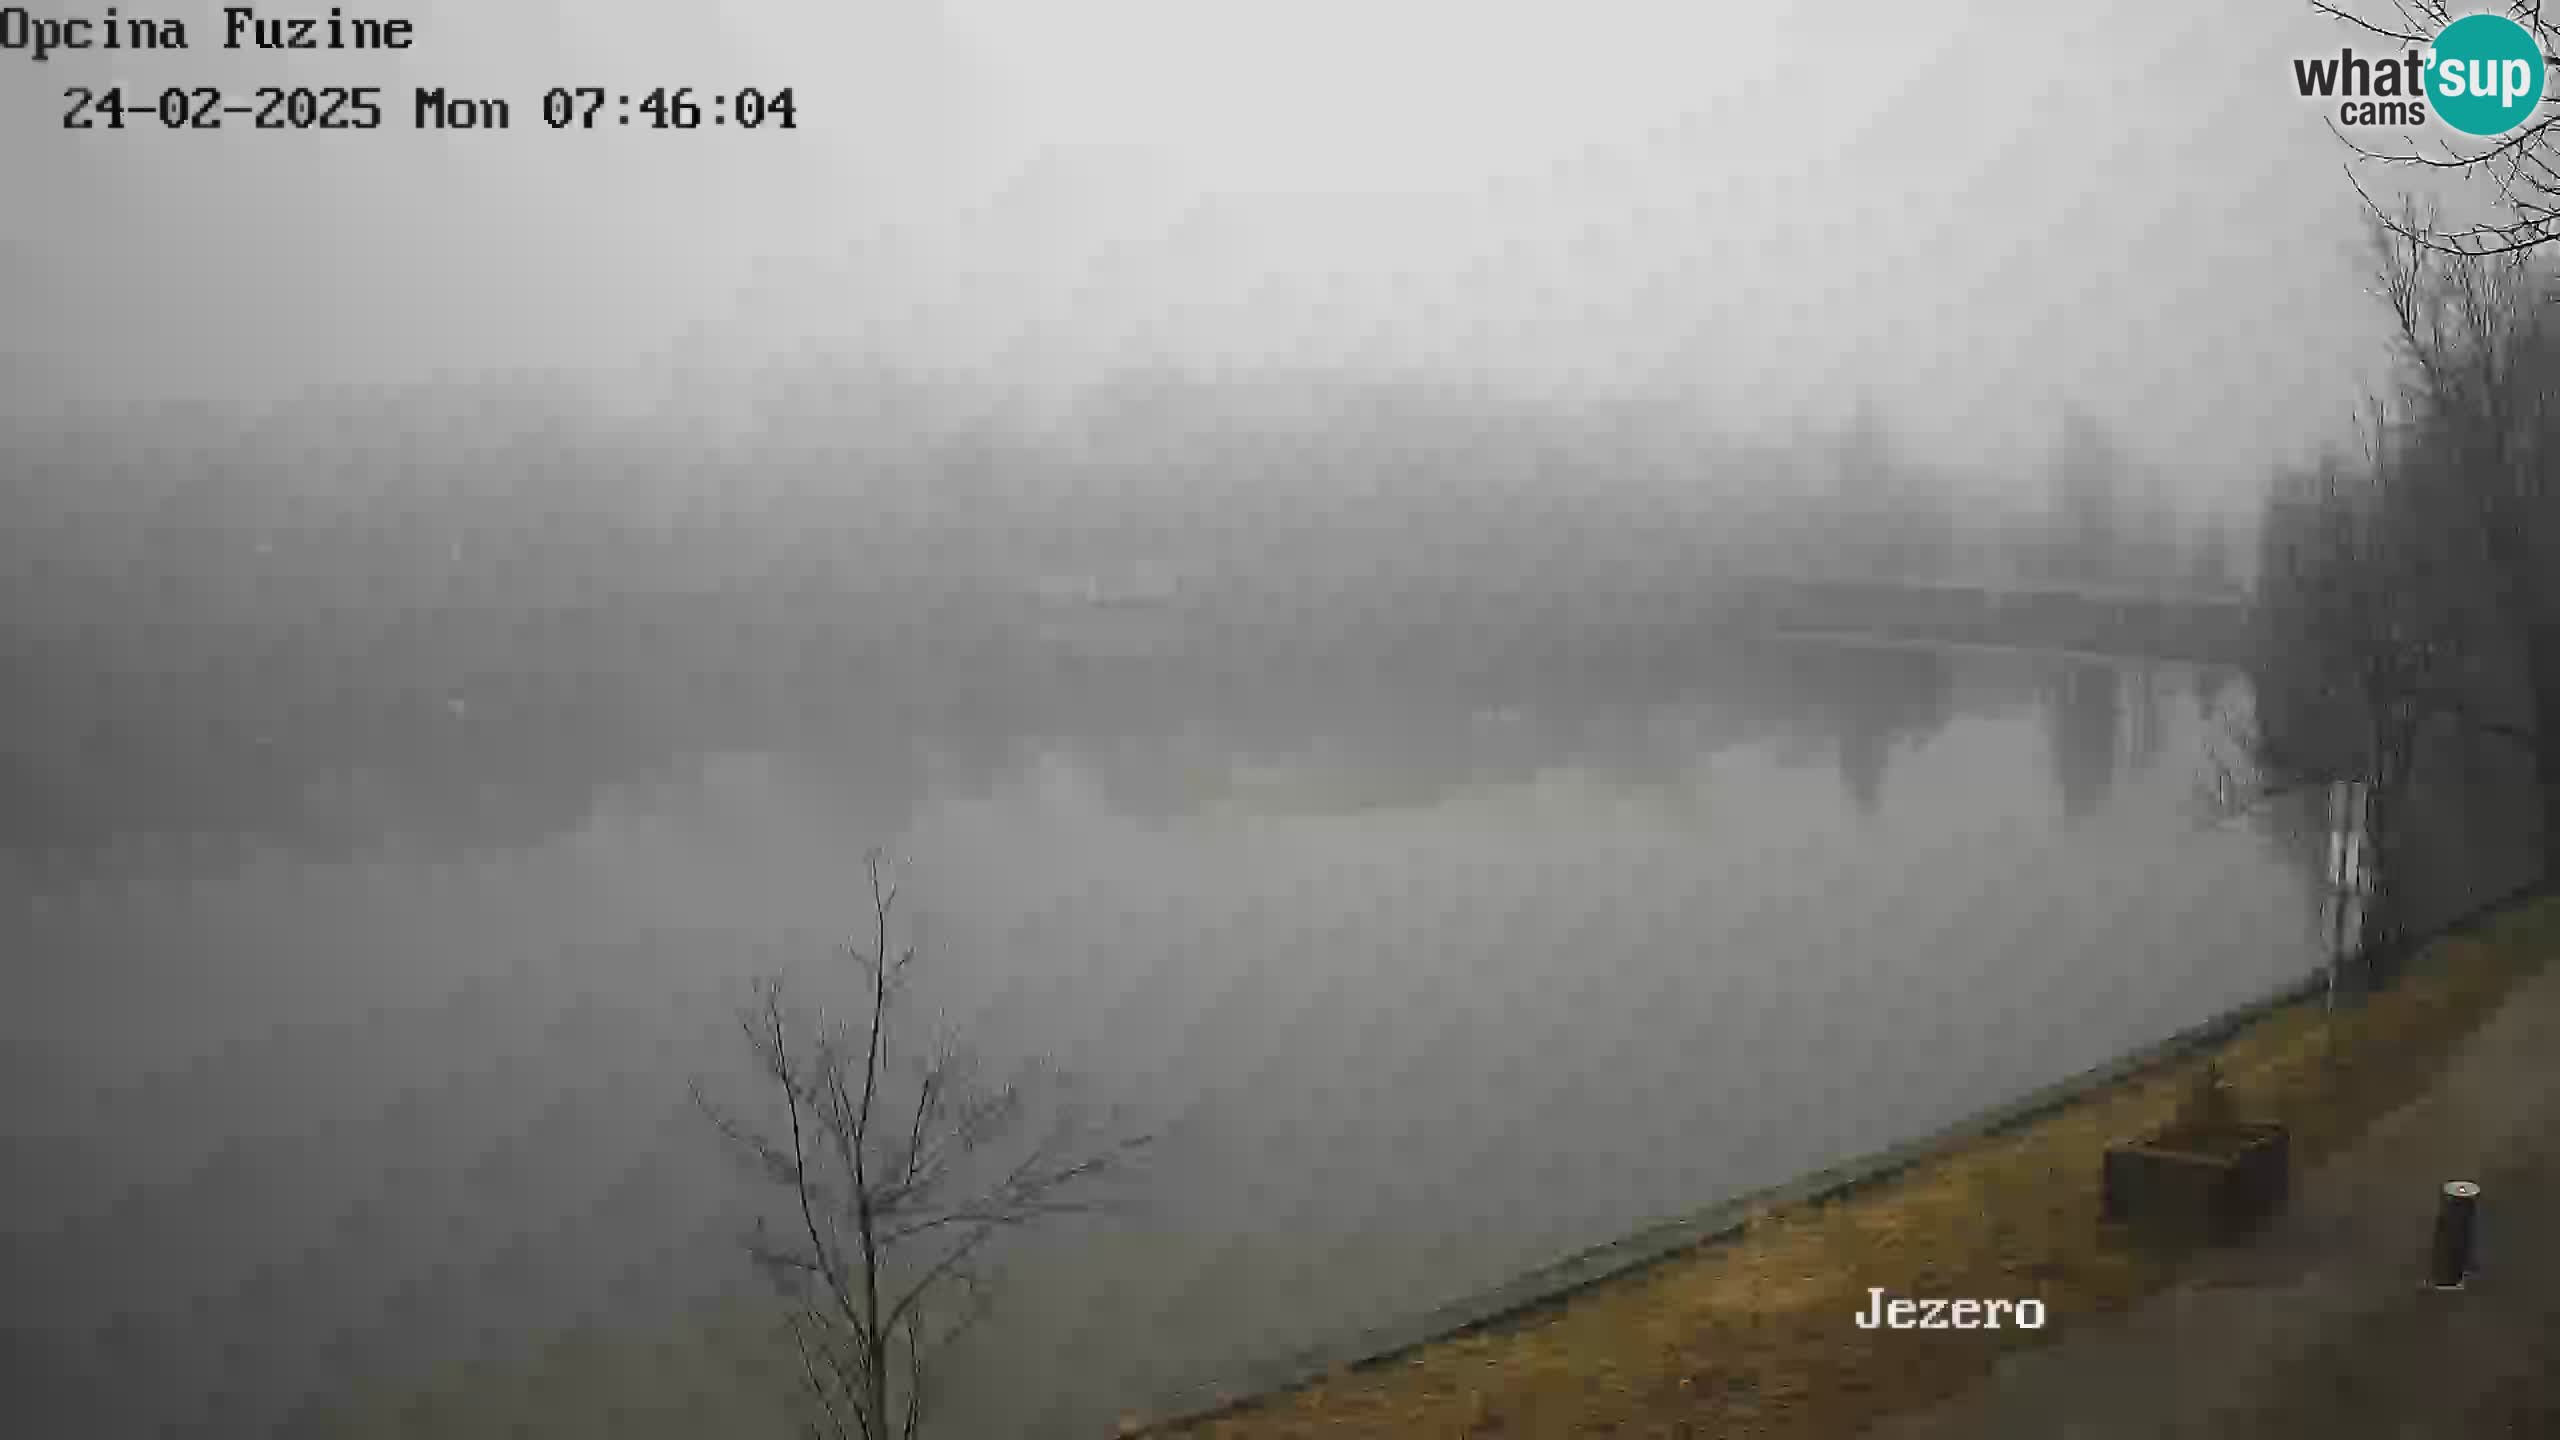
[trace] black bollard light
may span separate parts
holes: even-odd
[[[2451,1181],[2443,1185],[2435,1224],[2431,1272],[2433,1287],[2443,1290],[2459,1289],[2474,1269],[2477,1202],[2481,1187],[2469,1181]]]

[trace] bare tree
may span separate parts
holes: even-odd
[[[2560,587],[2551,572],[2553,500],[2542,472],[2558,438],[2548,400],[2560,369],[2560,346],[2521,299],[2530,271],[2524,258],[2456,256],[2425,244],[2413,213],[2408,224],[2375,227],[2381,295],[2395,320],[2405,384],[2398,407],[2371,405],[2360,465],[2333,458],[2279,480],[2262,525],[2258,603],[2262,652],[2254,724],[2240,737],[2245,781],[2226,765],[2216,779],[2223,814],[2290,790],[2348,780],[2363,787],[2370,893],[2365,899],[2367,949],[2392,949],[2403,927],[2409,807],[2423,738],[2438,724],[2485,743],[2516,746],[2534,762],[2542,815],[2544,873],[2560,874],[2560,662]],[[2532,707],[2528,719],[2511,714],[2517,687]]]
[[[2545,16],[2541,0],[2513,0],[2500,11],[2526,27],[2545,55],[2546,83],[2540,106],[2530,120],[2506,135],[2463,144],[2439,139],[2431,148],[2412,139],[2391,148],[2374,148],[2340,135],[2353,154],[2349,175],[2377,222],[2423,247],[2457,256],[2511,255],[2536,250],[2560,235],[2560,131],[2560,79],[2548,67],[2560,67],[2560,19]],[[2355,161],[2373,167],[2465,177],[2486,183],[2491,191],[2489,217],[2450,227],[2431,215],[2423,224],[2406,211],[2387,211],[2355,176]],[[2381,39],[2422,51],[2446,25],[2475,8],[2433,0],[2308,0],[2311,8],[2365,39]]]
[[[2197,517],[2191,524],[2187,540],[2187,584],[2191,589],[2205,593],[2227,592],[2235,586],[2229,520],[2217,509]]]
[[[2390,430],[2376,411],[2373,444],[2359,465],[2334,456],[2280,477],[2270,496],[2260,594],[2263,651],[2254,724],[2242,737],[2246,782],[2225,770],[2219,792],[2227,805],[2251,806],[2280,794],[2345,782],[2359,787],[2366,799],[2360,825],[2366,855],[2361,948],[2387,952],[2397,937],[2403,912],[2398,889],[2409,839],[2403,817],[2414,780],[2421,728],[2440,708],[2453,635],[2430,606],[2400,512],[2408,499],[2407,470],[2385,446]]]
[[[879,852],[866,856],[873,914],[871,948],[845,947],[863,982],[865,1008],[851,1026],[795,1014],[779,978],[761,980],[739,1023],[760,1075],[778,1103],[780,1125],[759,1125],[695,1090],[696,1101],[754,1175],[783,1191],[789,1217],[778,1233],[760,1220],[747,1251],[792,1305],[785,1321],[799,1356],[810,1417],[802,1433],[834,1440],[912,1440],[932,1412],[934,1359],[985,1307],[984,1262],[995,1237],[1047,1218],[1097,1209],[1093,1184],[1126,1169],[1146,1137],[1088,1145],[1062,1114],[1037,1139],[1022,1143],[1028,1096],[1021,1080],[990,1087],[975,1082],[966,1054],[943,1036],[910,1058],[900,1056],[904,983],[918,952],[911,943],[891,953],[895,887],[884,885]]]
[[[2064,412],[2054,467],[2054,513],[2057,551],[2053,579],[2099,583],[2120,577],[2123,563],[2125,457],[2112,435],[2096,419],[2075,408]]]
[[[2382,293],[2394,320],[2405,383],[2401,465],[2411,499],[2394,518],[2409,536],[2433,539],[2435,573],[2413,581],[2434,590],[2439,606],[2460,617],[2462,673],[2427,696],[2433,710],[2473,730],[2521,746],[2535,765],[2545,878],[2560,879],[2560,486],[2550,472],[2560,455],[2560,335],[2531,300],[2539,270],[2518,253],[2484,257],[2447,254],[2416,238],[2417,223],[2377,227]],[[2511,660],[2530,713],[2514,716],[2479,682],[2494,660]]]

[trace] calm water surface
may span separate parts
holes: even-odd
[[[693,1344],[704,1305],[746,1288],[732,1240],[753,1199],[717,1156],[685,1086],[735,1070],[728,1014],[749,975],[782,966],[824,985],[870,844],[900,858],[941,1004],[991,1055],[1046,1053],[1163,1140],[1121,1217],[1072,1224],[1015,1250],[995,1315],[960,1358],[948,1416],[958,1433],[1090,1433],[1121,1412],[1185,1399],[1332,1336],[1455,1298],[1567,1251],[1925,1130],[2119,1054],[2301,975],[2317,962],[2309,851],[2296,826],[2198,827],[2214,675],[2023,656],[1818,648],[1532,704],[1367,683],[1243,692],[1155,677],[1079,674],[931,719],[860,707],[807,725],[787,746],[704,747],[562,790],[582,751],[573,735],[524,760],[523,788],[576,797],[462,842],[413,815],[431,802],[378,777],[338,777],[294,799],[384,843],[335,855],[247,838],[134,840],[70,863],[12,862],[0,935],[22,998],[8,1013],[10,1387],[63,1435],[320,1433],[319,1404],[427,1390],[452,1428],[456,1395],[543,1412],[542,1433],[694,1434],[733,1382]]]

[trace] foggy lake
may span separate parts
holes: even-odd
[[[737,1011],[773,973],[840,1020],[865,1005],[844,947],[869,938],[865,853],[884,851],[920,958],[913,1002],[999,1073],[1053,1065],[1084,1113],[1155,1140],[1101,1212],[1006,1235],[988,1318],[931,1375],[936,1439],[1103,1434],[1122,1416],[1180,1410],[1573,1253],[1959,1121],[2312,975],[2322,960],[2328,819],[2308,787],[2373,780],[2379,914],[2416,937],[2539,875],[2560,819],[2551,746],[2515,743],[2560,707],[2560,593],[2506,471],[2555,450],[2560,342],[2425,269],[2399,229],[2519,200],[2432,153],[2370,154],[2307,66],[2346,76],[2381,29],[2326,4],[2213,8],[2211,35],[2154,5],[1619,6],[588,0],[382,0],[345,20],[406,27],[404,49],[228,50],[220,26],[98,5],[0,9],[50,34],[171,43],[61,48],[0,109],[0,963],[0,1425],[47,1437],[776,1435],[804,1380],[740,1238],[779,1200],[724,1152],[694,1092],[759,1103]]]
[[[713,1303],[751,1292],[735,1240],[757,1197],[719,1154],[685,1087],[736,1076],[734,1009],[750,975],[779,967],[824,986],[831,952],[862,925],[861,854],[886,846],[920,930],[931,996],[991,1059],[1044,1054],[1161,1141],[1115,1216],[1072,1219],[1012,1247],[991,1319],[947,1388],[961,1433],[1099,1433],[1117,1414],[1188,1401],[1312,1345],[1457,1298],[1573,1250],[1919,1133],[2111,1058],[2305,974],[2316,962],[2313,852],[2298,825],[2201,827],[2193,802],[2231,675],[2018,653],[1766,643],[1596,682],[1485,692],[1382,674],[1219,679],[1110,657],[952,686],[924,712],[845,698],[737,744],[710,723],[637,759],[582,733],[533,734],[504,774],[306,779],[272,832],[122,837],[68,856],[13,852],[3,947],[29,987],[8,1011],[13,1395],[92,1434],[289,1432],[350,1395],[459,1390],[542,1367],[560,1336],[681,1351]],[[601,1434],[684,1433],[676,1405],[625,1391],[580,1415]],[[497,821],[457,797],[511,794]]]

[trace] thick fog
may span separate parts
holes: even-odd
[[[1878,392],[1907,431],[1965,459],[2035,455],[2064,403],[2179,442],[2178,484],[2210,493],[2311,432],[2335,433],[2375,322],[2355,305],[2358,209],[2319,109],[2290,92],[2286,57],[2331,52],[2338,36],[2302,6],[1684,5],[1021,3],[415,3],[416,47],[404,53],[226,54],[206,18],[187,52],[6,53],[0,151],[12,176],[0,294],[14,399],[112,405],[173,395],[265,404],[305,387],[533,369],[577,372],[637,408],[746,403],[774,363],[805,352],[933,367],[995,389],[1048,396],[1137,364],[1239,377],[1278,367],[1499,377],[1550,397],[1659,392],[1730,429],[1838,412],[1860,386]],[[61,87],[109,85],[430,85],[515,101],[508,133],[366,133],[63,131]],[[793,87],[797,131],[550,131],[538,114],[548,86]]]
[[[2259,691],[2233,664],[2269,468],[2338,445],[2390,358],[2346,154],[2289,69],[2341,40],[2308,6],[1265,0],[364,0],[416,25],[406,52],[226,53],[218,7],[134,0],[120,16],[184,20],[189,49],[0,50],[0,1032],[4,1202],[0,1392],[76,1434],[739,1434],[779,1393],[699,1374],[737,1337],[746,1211],[686,1085],[740,1068],[727,1008],[758,968],[834,975],[867,848],[896,855],[949,1011],[1003,1060],[1049,1055],[1157,1129],[1142,1218],[1022,1252],[1001,1321],[960,1349],[952,1434],[1075,1433],[1269,1377],[1275,1365],[1572,1251],[1953,1122],[2295,981],[2312,965],[2328,829],[2302,806],[2206,825],[2195,802]],[[64,128],[72,90],[384,86],[379,130]],[[2519,787],[2486,766],[2431,799],[2428,880],[2449,893],[2517,864]],[[791,93],[796,126],[547,125],[547,89]],[[414,87],[511,103],[505,131],[419,129]],[[578,1368],[572,1333],[626,1357],[612,1384]],[[106,12],[48,0],[19,21]]]

